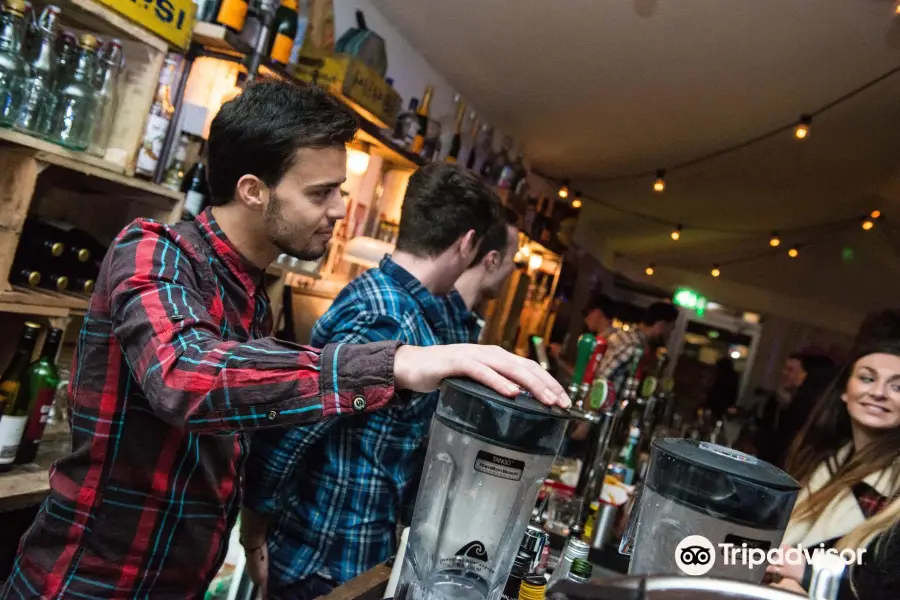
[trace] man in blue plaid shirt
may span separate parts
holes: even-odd
[[[246,487],[241,535],[246,548],[268,543],[268,554],[248,556],[248,567],[255,582],[268,590],[268,598],[284,600],[315,598],[386,560],[395,550],[396,527],[404,501],[409,501],[422,466],[428,429],[436,406],[437,393],[409,395],[404,401],[365,418],[334,419],[309,427],[266,430],[254,436],[246,470]],[[409,182],[401,213],[401,224],[395,253],[350,283],[314,326],[312,344],[372,342],[378,340],[397,340],[422,347],[472,338],[471,319],[454,320],[445,299],[461,274],[491,251],[485,235],[500,223],[500,200],[481,180],[461,167],[438,162],[418,169]]]

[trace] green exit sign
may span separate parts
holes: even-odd
[[[674,304],[683,308],[696,311],[698,315],[703,315],[706,309],[708,302],[706,298],[695,291],[688,288],[678,288],[673,297]]]

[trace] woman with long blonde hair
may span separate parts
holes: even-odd
[[[900,599],[900,436],[900,339],[869,341],[867,347],[858,349],[831,388],[821,398],[801,433],[791,446],[786,470],[800,482],[802,488],[783,540],[784,545],[794,547],[866,550],[860,565],[852,565],[846,571],[843,597],[864,600],[883,598]],[[812,568],[803,564],[779,564],[768,567],[771,573],[786,580],[780,587],[801,591],[808,587]]]

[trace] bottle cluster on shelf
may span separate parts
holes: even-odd
[[[55,363],[63,332],[57,328],[50,328],[38,359],[31,361],[42,327],[36,323],[26,322],[14,354],[0,381],[0,472],[10,470],[14,464],[25,464],[33,462],[50,415],[55,394],[59,385],[59,374]]]
[[[198,21],[207,22],[223,26],[240,37],[242,43],[248,48],[262,48],[263,52],[273,62],[285,65],[296,62],[306,30],[306,19],[299,19],[298,0],[252,0],[248,3],[244,0],[199,0],[196,16]]]
[[[57,144],[72,150],[83,151],[102,157],[106,154],[116,111],[119,77],[124,68],[124,51],[119,39],[102,40],[92,33],[77,34],[60,26],[61,9],[54,5],[46,5],[37,16],[25,0],[5,0],[0,15],[0,127],[10,128]]]
[[[44,289],[56,292],[66,292],[89,296],[93,291],[100,264],[106,251],[105,247],[89,234],[64,222],[29,217],[25,223],[9,277],[12,284],[34,289]]]
[[[194,218],[210,204],[211,198],[207,176],[207,170],[205,162],[206,141],[189,134],[182,134],[171,163],[164,176],[163,185],[174,191],[180,191],[186,194],[182,212],[182,219],[189,220]],[[186,168],[191,147],[199,147],[199,152],[190,168]]]

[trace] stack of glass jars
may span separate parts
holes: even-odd
[[[0,15],[0,127],[12,128],[74,150],[85,151],[101,156],[105,154],[115,116],[120,75],[124,66],[124,54],[121,42],[115,38],[104,42],[91,33],[82,33],[76,37],[72,32],[59,30],[61,10],[55,5],[46,5],[35,21],[26,0],[5,0]]]

